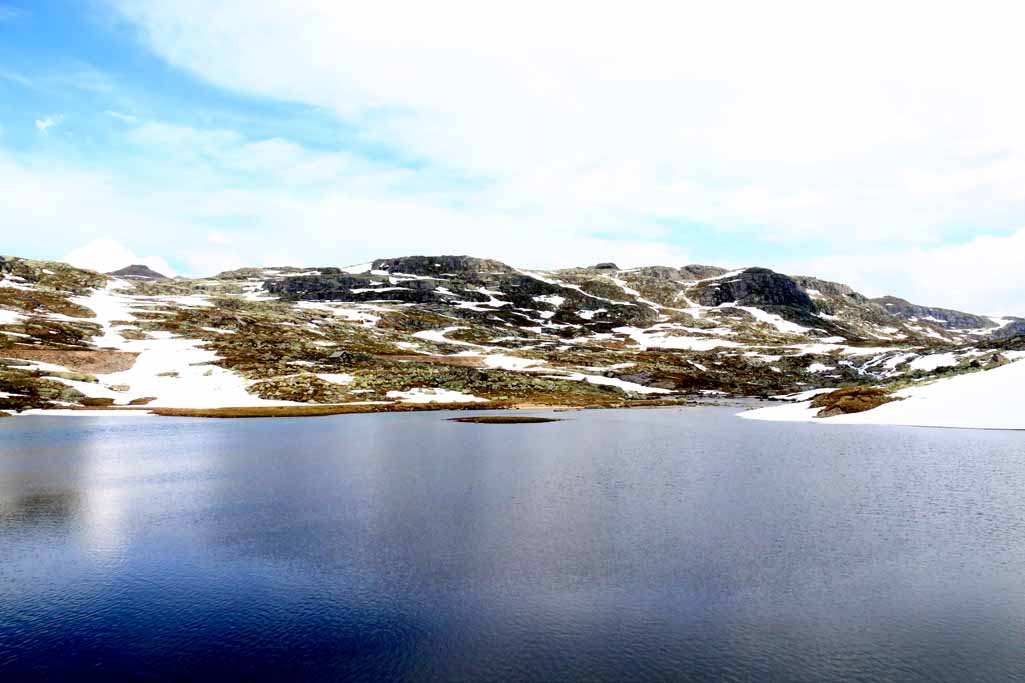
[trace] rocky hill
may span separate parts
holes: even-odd
[[[133,264],[118,270],[107,273],[108,275],[130,279],[138,279],[161,280],[168,279],[166,276],[152,269],[148,266],[140,264]]]
[[[841,284],[754,268],[730,271],[712,266],[619,268],[613,263],[548,272],[520,270],[498,261],[464,256],[413,256],[383,259],[353,267],[241,269],[202,279],[167,278],[137,265],[105,275],[61,264],[10,257],[0,258],[0,411],[108,406],[202,408],[327,404],[386,410],[414,404],[543,405],[609,406],[724,394],[750,396],[787,394],[814,388],[865,384],[906,386],[948,375],[992,369],[1010,361],[1025,323],[1021,318],[995,318],[912,304],[897,298],[870,299]]]

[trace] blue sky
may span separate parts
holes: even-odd
[[[765,266],[846,281],[869,294],[893,293],[930,304],[1025,315],[1025,134],[1025,99],[1013,85],[1022,50],[1011,28],[1022,16],[1013,3],[998,3],[970,18],[911,2],[899,11],[869,2],[857,17],[838,17],[819,3],[782,3],[769,12],[758,3],[640,3],[628,11],[569,2],[554,8],[532,0],[500,11],[465,2],[355,4],[318,0],[264,2],[177,0],[0,0],[0,160],[2,252],[42,258],[68,257],[101,268],[110,259],[144,259],[180,274],[204,274],[242,265],[340,265],[407,253],[473,253],[528,267],[563,267],[613,259],[622,265],[704,263]]]

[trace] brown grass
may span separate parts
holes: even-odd
[[[114,398],[100,398],[87,397],[80,399],[80,401],[84,407],[109,407],[114,405]]]
[[[816,415],[816,417],[828,417],[867,411],[889,402],[896,400],[887,390],[869,387],[849,387],[816,396],[811,402],[811,407],[822,409]]]
[[[511,401],[490,401],[486,403],[426,403],[422,404],[402,403],[351,405],[336,404],[330,405],[265,406],[210,408],[174,408],[164,407],[127,409],[144,409],[161,416],[224,418],[287,417],[300,417],[391,412],[410,412],[456,410],[462,411],[524,409],[544,409],[565,410],[589,408],[677,407],[690,404],[684,401],[664,400],[638,400],[605,405],[567,405],[563,403],[545,403],[539,402],[523,403]],[[531,420],[529,417],[509,417],[514,420]]]
[[[134,365],[138,354],[111,350],[84,350],[42,349],[18,347],[3,350],[4,357],[55,364],[63,366],[76,371],[92,374],[107,374],[129,370]]]
[[[30,314],[35,314],[49,312],[67,315],[74,318],[81,318],[85,322],[94,317],[94,312],[89,308],[70,302],[66,296],[36,289],[29,291],[10,288],[5,288],[0,294],[0,302]]]

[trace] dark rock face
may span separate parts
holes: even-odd
[[[1014,332],[998,339],[988,342],[984,342],[981,346],[984,348],[988,348],[1000,351],[1025,351],[1025,330],[1018,332]],[[1025,323],[1024,319],[1021,323]]]
[[[375,260],[372,264],[372,269],[423,276],[439,276],[456,273],[461,274],[476,273],[513,272],[512,268],[498,261],[467,256],[446,256],[413,256]]]
[[[848,286],[843,284],[806,276],[790,276],[803,290],[814,290],[824,295],[832,297],[844,297],[858,304],[862,304],[866,303],[870,300]]]
[[[1003,328],[994,332],[992,336],[999,338],[1017,338],[1020,340],[1025,340],[1025,319],[1017,318],[1013,322]]]
[[[265,281],[264,287],[268,292],[290,300],[330,300],[354,302],[387,300],[408,303],[433,303],[443,300],[435,291],[439,283],[432,280],[411,280],[402,282],[398,285],[389,285],[387,280],[376,276],[354,275],[335,270],[315,275],[297,276]],[[473,292],[465,298],[480,298],[487,300],[486,296]]]
[[[724,303],[734,303],[741,305],[764,307],[779,307],[812,314],[816,309],[815,304],[806,292],[801,289],[793,279],[770,270],[761,268],[750,268],[733,277],[712,281],[695,288],[695,300],[705,306],[717,306]]]
[[[346,300],[353,296],[352,289],[373,287],[377,283],[366,277],[352,275],[338,271],[333,273],[324,273],[316,275],[300,276],[269,280],[264,283],[264,288],[273,294],[289,299],[316,300],[337,299]]]
[[[806,276],[790,276],[806,292],[815,291],[824,298],[814,299],[818,312],[830,315],[839,315],[847,319],[864,321],[879,325],[892,326],[899,326],[901,320],[892,315],[881,305],[843,284]],[[841,330],[837,330],[841,336],[848,334]]]
[[[128,278],[133,278],[155,280],[161,280],[170,279],[166,276],[153,270],[146,265],[138,264],[133,264],[124,268],[107,273],[109,275]]]
[[[979,329],[996,327],[996,323],[988,318],[955,310],[915,305],[905,300],[896,297],[888,296],[872,300],[883,306],[890,315],[906,320],[917,319],[951,329]]]
[[[0,273],[8,273],[13,271],[10,265],[3,256],[0,256]]]
[[[516,308],[535,309],[538,305],[533,298],[537,296],[556,295],[564,293],[562,288],[523,274],[515,273],[492,280],[490,284],[504,295]]]
[[[590,267],[591,269],[600,270],[613,270],[618,271],[619,267],[615,263],[609,262],[602,262]]]
[[[350,302],[383,301],[430,305],[429,309],[460,318],[482,322],[533,326],[538,324],[544,312],[551,315],[551,322],[567,326],[562,333],[572,336],[574,330],[585,326],[595,331],[607,331],[622,325],[646,325],[658,319],[651,307],[623,300],[630,299],[619,287],[606,278],[595,278],[581,282],[578,288],[554,284],[512,269],[499,262],[460,256],[443,257],[413,257],[375,261],[371,269],[394,274],[364,273],[354,275],[335,269],[322,268],[317,274],[267,278],[263,286],[268,292],[287,300],[326,300]],[[472,303],[488,303],[493,296],[490,292],[507,305],[473,308]],[[537,298],[559,296],[564,301],[558,306]],[[602,312],[583,319],[578,312],[603,308]]]

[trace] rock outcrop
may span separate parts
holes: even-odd
[[[108,275],[119,277],[132,279],[153,280],[164,280],[170,278],[152,269],[148,266],[140,264],[133,264],[115,271],[109,272]]]
[[[814,301],[792,278],[764,268],[749,268],[733,276],[723,276],[717,279],[702,283],[689,294],[690,298],[705,306],[718,306],[726,303],[747,306],[787,309],[804,313],[812,313],[817,310]]]
[[[913,304],[903,299],[891,296],[887,296],[871,300],[882,306],[889,314],[904,320],[915,322],[922,320],[937,324],[950,329],[984,329],[997,327],[997,323],[987,317],[950,309],[932,307]]]

